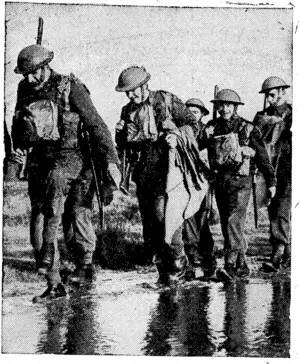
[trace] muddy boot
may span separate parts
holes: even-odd
[[[216,274],[217,278],[218,278],[225,283],[230,283],[233,281],[235,274],[235,269],[233,264],[228,264],[224,267],[226,268],[221,268],[216,271]]]
[[[236,270],[236,276],[241,278],[246,277],[248,277],[250,274],[250,270],[246,262],[244,262],[242,266],[238,267]]]
[[[90,262],[90,264],[83,264],[77,267],[70,277],[69,280],[71,283],[76,284],[84,284],[89,283],[92,281],[94,272],[93,266]]]
[[[46,276],[51,267],[52,263],[52,260],[50,256],[45,256],[40,264],[38,269],[37,270],[38,274]]]
[[[283,244],[277,244],[273,249],[271,260],[271,262],[264,262],[262,266],[262,271],[264,271],[266,273],[276,273],[280,269],[281,261],[282,263],[282,258],[284,253],[285,247]]]
[[[280,266],[285,249],[285,245],[283,244],[278,244],[275,250],[274,254],[272,258],[272,263],[275,268],[278,269],[280,268]]]
[[[67,283],[70,276],[74,271],[74,267],[72,263],[68,261],[62,261],[60,269],[60,274],[62,283],[65,284]]]
[[[188,260],[186,256],[185,255],[177,259],[173,262],[173,266],[170,274],[169,275],[169,283],[172,284],[173,284],[184,278],[185,276],[188,264]]]
[[[68,295],[64,286],[62,283],[58,283],[60,284],[54,285],[48,284],[48,286],[45,292],[44,292],[39,296],[34,297],[33,299],[33,303],[38,303],[43,302],[49,300],[65,297],[69,296]]]
[[[185,274],[185,279],[189,281],[195,279],[196,277],[196,269],[190,262],[187,266]]]
[[[281,263],[282,268],[286,269],[290,269],[291,267],[291,245],[287,244],[285,247],[284,253],[282,259],[282,265]]]
[[[204,256],[203,258],[203,262],[202,266],[204,274],[204,278],[209,279],[214,277],[217,267],[217,262],[215,257],[210,255],[208,256]]]
[[[235,273],[237,277],[248,277],[250,274],[250,270],[246,262],[246,258],[244,253],[239,253],[237,260],[236,265]]]

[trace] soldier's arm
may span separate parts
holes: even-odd
[[[195,135],[197,135],[199,131],[198,122],[197,124],[196,119],[195,117],[180,99],[176,96],[170,93],[171,97],[171,105],[170,105],[172,117],[177,127],[181,127],[182,126],[187,125],[191,126],[193,130]]]
[[[93,144],[97,151],[97,155],[94,157],[100,156],[102,160],[106,161],[108,163],[118,163],[118,159],[117,154],[113,141],[112,136],[107,126],[101,117],[98,113],[90,97],[89,91],[87,89],[84,84],[78,81],[71,83],[70,101],[70,105],[74,107],[75,111],[79,114],[83,121],[84,126],[90,133],[92,140]]]
[[[257,168],[261,171],[265,178],[268,187],[276,186],[276,181],[275,172],[273,167],[271,163],[266,149],[265,144],[262,139],[261,134],[258,128],[254,126],[253,130],[252,130],[249,143],[249,147],[253,148],[256,153],[254,158]]]
[[[18,86],[17,97],[17,101],[13,118],[12,123],[12,135],[13,149],[15,150],[19,149],[24,150],[29,148],[39,139],[34,124],[31,119],[28,110],[27,110],[23,101],[23,97],[26,92],[26,88],[24,88],[22,80]]]

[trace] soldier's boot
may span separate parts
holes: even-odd
[[[74,271],[74,265],[69,261],[64,260],[64,261],[61,262],[60,271],[61,280],[63,284],[65,284],[67,283],[70,276]]]
[[[77,266],[75,270],[69,279],[71,283],[80,284],[82,284],[87,283],[92,281],[94,272],[92,261],[93,252],[85,252],[82,258],[77,264]]]
[[[169,281],[169,276],[166,265],[162,260],[155,255],[153,259],[153,261],[156,266],[159,276],[157,283],[159,285],[167,285]]]
[[[237,277],[248,277],[250,274],[250,270],[245,259],[245,254],[241,253],[240,252],[237,259],[236,268],[236,273],[235,273]]]
[[[285,248],[284,253],[282,259],[282,264],[281,264],[284,269],[289,269],[291,266],[291,245],[289,244],[285,246]]]
[[[209,279],[214,277],[216,272],[217,267],[217,263],[216,259],[212,254],[203,257],[203,259],[202,267],[203,267],[204,278]]]
[[[277,273],[280,268],[281,263],[285,248],[285,245],[283,244],[277,244],[273,249],[271,258],[271,262],[267,262],[263,263],[263,267],[262,268],[264,272],[269,273]]]
[[[185,277],[186,271],[188,264],[188,260],[186,256],[184,254],[183,256],[177,259],[173,262],[171,271],[169,275],[169,283],[172,284],[177,282]]]
[[[66,297],[67,299],[68,295],[67,292],[63,284],[62,283],[58,283],[57,285],[48,284],[48,286],[46,290],[39,296],[34,297],[33,299],[33,303],[38,303],[43,302],[47,300],[58,299],[56,298]]]
[[[185,277],[186,280],[192,280],[196,278],[196,269],[189,261],[189,263],[186,268]]]
[[[216,277],[225,283],[231,283],[233,280],[235,276],[235,268],[233,264],[229,263],[228,262],[225,266],[225,268],[219,268],[216,272]]]

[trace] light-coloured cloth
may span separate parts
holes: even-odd
[[[39,100],[30,104],[28,107],[29,112],[33,122],[36,127],[37,135],[41,138],[45,140],[58,140],[60,137],[58,129],[58,110],[57,105],[50,100]]]
[[[165,208],[165,242],[170,245],[175,231],[182,225],[184,220],[189,218],[195,214],[200,208],[202,202],[208,191],[208,182],[201,171],[199,174],[199,165],[195,164],[200,161],[199,151],[195,146],[193,138],[186,127],[179,130],[172,132],[177,135],[177,140],[178,144],[176,148],[169,150],[169,157],[166,192],[167,196],[167,200]]]

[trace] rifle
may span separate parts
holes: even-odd
[[[211,219],[212,221],[212,217],[213,203],[214,195],[213,180],[212,180],[210,184],[208,192],[206,208],[207,210],[207,216],[210,222]],[[217,118],[217,107],[216,103],[213,103],[213,121],[216,122]],[[214,101],[216,98],[217,93],[218,95],[219,89],[218,85],[215,85],[214,90]],[[212,175],[212,174],[210,170],[210,175]]]
[[[96,171],[93,151],[90,138],[90,134],[89,131],[85,130],[83,132],[86,139],[89,153],[93,177],[94,177],[96,193],[97,200],[99,208],[99,223],[101,231],[103,230],[104,226],[104,208],[103,187],[101,179],[99,179]]]
[[[25,155],[24,162],[21,166],[18,174],[18,178],[21,180],[26,180],[27,178],[27,168],[28,156],[28,152],[26,149],[24,152]],[[37,45],[41,45],[42,43],[43,31],[43,27],[44,23],[43,18],[39,17],[38,22],[38,26],[36,42]]]
[[[216,121],[217,117],[217,107],[215,102],[213,105],[213,120]],[[218,92],[219,92],[219,88],[218,85],[215,85],[214,92],[214,99],[215,99]]]
[[[128,160],[127,153],[126,149],[123,149],[121,157],[121,161],[122,179],[120,185],[120,189],[123,193],[127,195],[129,194],[130,182],[132,169],[129,161]]]
[[[254,214],[254,218],[255,228],[258,229],[258,216],[257,197],[257,192],[256,194],[257,188],[257,174],[258,170],[255,166],[252,171],[252,190],[253,202]],[[266,108],[267,106],[267,98],[265,93],[264,97],[263,112]]]

